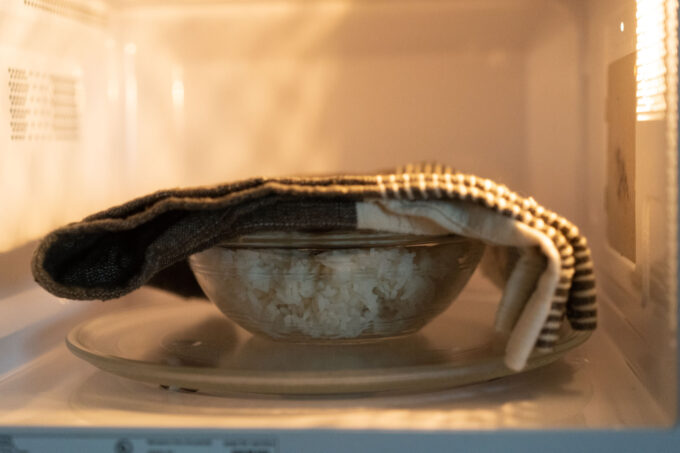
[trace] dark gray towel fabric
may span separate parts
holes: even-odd
[[[301,186],[262,181],[257,186],[244,189],[228,185],[210,189],[194,189],[159,192],[91,216],[80,222],[68,225],[49,234],[39,245],[33,258],[33,271],[36,281],[53,294],[72,299],[110,299],[120,297],[147,283],[186,296],[203,296],[190,270],[185,259],[192,254],[210,247],[223,239],[257,231],[316,231],[338,229],[356,229],[356,211],[352,196],[341,196],[334,190],[325,194],[299,193],[308,191],[305,185]]]

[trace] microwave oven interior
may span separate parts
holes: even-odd
[[[185,0],[10,0],[0,3],[0,351],[0,430],[48,428],[196,428],[297,430],[454,430],[582,428],[663,428],[676,424],[677,388],[677,0],[311,0]],[[211,184],[259,175],[372,171],[415,161],[436,161],[504,183],[577,223],[593,248],[601,315],[599,328],[588,341],[551,366],[496,381],[436,392],[332,398],[267,398],[250,395],[215,396],[175,392],[107,374],[70,355],[63,338],[80,321],[146,304],[181,303],[172,296],[148,288],[108,303],[68,301],[51,296],[33,284],[28,265],[35,241],[49,230],[109,206],[161,188]],[[499,293],[477,274],[460,298],[481,303],[496,301]]]

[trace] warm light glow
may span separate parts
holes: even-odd
[[[137,48],[135,44],[133,43],[127,43],[124,48],[125,53],[129,55],[133,55],[137,52]]]
[[[172,89],[171,89],[173,104],[177,107],[182,107],[184,103],[184,85],[182,79],[175,79],[172,84]]]
[[[624,32],[625,28],[625,26],[624,22],[620,22],[620,23],[619,27],[621,32]]]
[[[666,58],[667,54],[666,27],[667,23],[666,10],[666,2],[662,0],[636,0],[636,12],[637,26],[636,30],[637,44],[636,70],[637,90],[637,121],[645,121],[661,119],[665,117],[667,106],[666,98],[667,88],[667,65]]]
[[[637,92],[637,121],[655,121],[654,127],[640,127],[648,134],[665,129],[665,134],[655,133],[654,141],[646,140],[644,149],[645,153],[653,154],[664,163],[655,170],[654,178],[658,173],[659,180],[653,183],[663,187],[657,193],[665,192],[665,196],[659,197],[660,206],[665,209],[668,229],[666,237],[656,239],[666,246],[669,254],[667,260],[667,276],[654,275],[655,260],[659,260],[650,241],[650,229],[653,224],[650,205],[657,202],[643,201],[648,204],[644,216],[647,225],[643,234],[644,247],[647,258],[643,268],[642,283],[643,293],[649,298],[655,284],[650,280],[657,279],[662,282],[660,287],[667,287],[669,296],[668,318],[670,327],[675,330],[677,326],[677,263],[675,257],[677,246],[677,225],[675,221],[678,215],[677,178],[678,159],[677,155],[678,135],[678,0],[637,0],[636,5],[637,26],[636,30],[637,44],[636,70]]]

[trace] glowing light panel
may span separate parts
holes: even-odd
[[[665,117],[667,109],[667,99],[668,86],[667,73],[668,61],[667,61],[669,45],[676,45],[669,42],[669,38],[677,35],[668,27],[673,21],[672,16],[676,14],[670,4],[675,4],[677,9],[677,0],[636,0],[636,32],[637,42],[636,46],[637,54],[636,61],[637,105],[636,109],[638,121],[658,120]]]

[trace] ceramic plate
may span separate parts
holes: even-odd
[[[68,334],[67,345],[74,354],[101,369],[127,378],[170,387],[216,394],[325,395],[431,391],[495,379],[514,373],[503,364],[503,347],[495,339],[492,327],[495,304],[469,298],[455,302],[450,308],[417,334],[401,338],[354,344],[316,345],[275,342],[251,335],[231,322],[211,304],[200,302],[174,302],[111,313],[82,323]],[[590,334],[566,330],[552,353],[532,355],[526,370],[551,363],[587,339]]]

